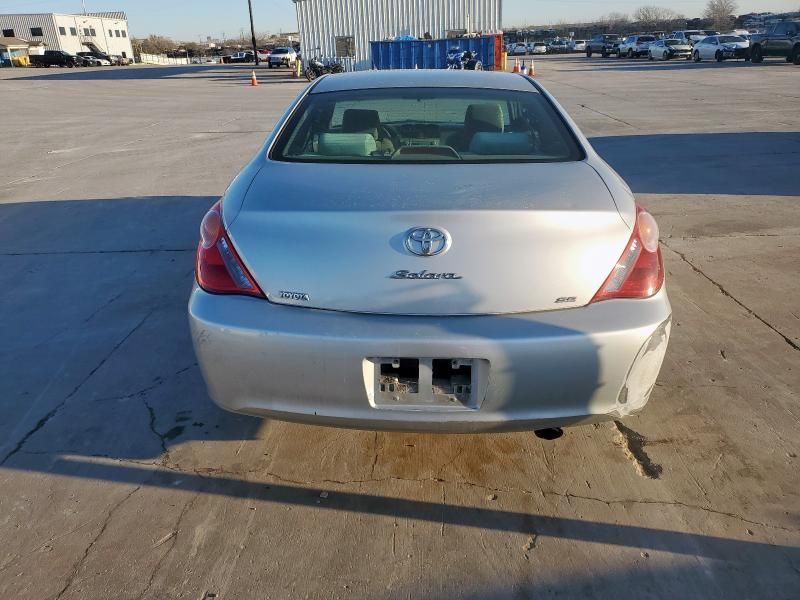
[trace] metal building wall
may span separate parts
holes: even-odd
[[[307,58],[317,54],[328,57],[336,56],[335,37],[354,35],[354,69],[366,69],[371,68],[370,41],[379,41],[405,34],[421,37],[427,32],[435,39],[444,38],[448,30],[464,29],[475,32],[493,33],[500,31],[502,18],[502,0],[295,0],[302,53]]]
[[[47,45],[47,49],[61,49],[59,44],[58,33],[55,27],[53,14],[43,13],[45,14],[18,14],[0,15],[0,30],[5,29],[13,29],[16,37],[33,42],[43,42]],[[31,37],[31,27],[41,27],[43,31],[43,37]]]

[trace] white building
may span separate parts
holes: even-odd
[[[22,14],[0,14],[0,33],[4,37],[17,37],[33,42],[43,42],[47,50],[62,50],[74,54],[78,52],[95,51],[132,58],[133,54],[128,28],[127,17],[124,12],[109,12],[81,15],[50,13]],[[34,53],[33,46],[30,51]]]
[[[307,58],[314,56],[337,57],[351,63],[355,69],[371,68],[370,42],[391,39],[404,35],[422,38],[428,33],[433,39],[441,39],[465,33],[497,33],[501,30],[502,12],[502,0],[291,0],[295,3],[300,34],[301,53]]]

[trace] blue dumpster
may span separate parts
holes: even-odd
[[[473,38],[462,38],[431,40],[370,41],[372,60],[373,69],[444,69],[447,65],[447,55],[449,49],[456,46],[474,53],[482,63],[485,70],[492,70],[496,62],[495,50],[496,46],[496,36],[484,36]]]

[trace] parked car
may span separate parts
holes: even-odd
[[[555,40],[551,41],[547,48],[548,48],[548,53],[566,53],[570,51],[570,47],[567,40]]]
[[[77,55],[82,57],[88,66],[110,66],[112,62],[110,57],[104,53],[83,51],[85,52],[78,52]]]
[[[293,48],[285,47],[278,47],[273,49],[268,58],[268,68],[276,68],[285,66],[291,68],[295,67],[297,59],[297,55]]]
[[[247,63],[254,62],[254,55],[253,51],[241,51],[232,54],[230,58],[230,63]]]
[[[269,56],[271,54],[271,50],[269,49],[259,49],[258,52],[258,56],[259,62],[265,63],[268,62]]]
[[[744,29],[737,29],[727,32],[723,32],[722,35],[732,35],[741,37],[748,40],[750,39],[751,34],[748,30]]]
[[[686,44],[692,45],[708,36],[704,31],[698,30],[685,30],[683,31],[675,31],[670,35],[671,39],[677,39]]]
[[[546,55],[551,51],[547,44],[541,42],[537,42],[532,45],[530,49],[530,53],[534,55]]]
[[[699,62],[705,59],[715,59],[718,63],[730,58],[750,60],[750,46],[748,41],[738,36],[730,36],[716,35],[710,36],[695,44],[693,48],[693,58],[695,62]]]
[[[50,67],[55,66],[73,68],[77,66],[83,66],[82,59],[65,51],[57,50],[45,50],[43,54],[39,55],[33,54],[29,55],[29,61],[32,66],[39,67]]]
[[[656,41],[655,36],[649,35],[632,35],[623,39],[619,45],[617,51],[617,56],[620,58],[624,56],[630,58],[636,58],[649,55],[649,45]]]
[[[800,21],[783,21],[773,25],[763,34],[755,34],[751,36],[751,58],[754,63],[761,63],[765,57],[784,57],[796,65],[800,65]]]
[[[595,53],[599,54],[604,58],[617,53],[618,47],[621,40],[619,35],[615,34],[601,34],[588,41],[586,45],[586,54],[587,58],[591,58]]]
[[[210,395],[223,408],[245,414],[325,425],[382,430],[464,432],[538,429],[621,418],[640,411],[651,396],[667,347],[672,322],[656,222],[636,201],[628,186],[598,155],[563,110],[536,81],[508,73],[410,70],[381,70],[322,77],[308,86],[274,127],[274,132],[203,219],[196,258],[196,281],[188,306],[192,343]],[[520,195],[520,181],[537,181]]]
[[[528,54],[528,46],[524,43],[519,42],[513,45],[508,54],[516,56]]]
[[[109,55],[113,65],[120,66],[127,66],[133,63],[132,59],[118,55]]]
[[[692,58],[692,46],[678,39],[668,39],[664,40],[658,40],[649,46],[648,53],[650,60],[661,60],[666,61],[675,58],[688,60]]]
[[[586,40],[573,40],[571,43],[571,48],[573,52],[586,52]]]

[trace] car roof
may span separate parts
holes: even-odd
[[[342,73],[321,78],[310,93],[319,93],[378,88],[464,88],[497,89],[515,91],[535,91],[535,88],[528,79],[517,74],[502,72],[462,70],[425,70],[380,70]]]

